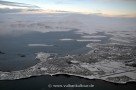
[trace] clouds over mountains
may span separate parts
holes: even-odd
[[[26,11],[36,11],[40,9],[40,7],[33,5],[21,3],[13,2],[6,1],[0,0],[0,13],[12,13]]]

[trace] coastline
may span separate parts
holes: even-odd
[[[13,89],[14,86],[14,90],[19,90],[17,89],[22,90],[30,89],[37,90],[51,90],[49,89],[58,90],[70,90],[72,89],[77,90],[81,89],[86,90],[101,90],[102,87],[105,90],[116,90],[114,89],[119,90],[129,90],[127,89],[135,90],[136,86],[136,82],[128,82],[124,84],[115,83],[109,82],[103,80],[97,79],[88,79],[80,77],[68,75],[64,75],[64,74],[62,75],[55,75],[51,76],[49,75],[33,76],[29,78],[20,79],[16,80],[1,80],[0,83],[1,84],[0,87],[2,90],[9,90]],[[55,87],[49,88],[48,86],[49,84],[54,85],[61,85],[63,83],[65,85],[81,85],[79,84],[86,85],[90,84],[94,85],[94,87],[82,88],[74,88],[70,87],[64,88]],[[27,84],[22,84],[25,83]],[[40,82],[42,83],[39,83]]]

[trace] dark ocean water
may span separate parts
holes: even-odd
[[[81,38],[81,35],[79,34],[74,33],[74,31],[68,31],[66,32],[51,32],[45,33],[35,32],[31,32],[20,35],[15,35],[17,36],[12,35],[6,36],[0,36],[0,51],[6,53],[4,54],[0,54],[0,70],[5,71],[10,71],[24,69],[34,65],[39,62],[34,58],[36,57],[36,53],[40,52],[53,53],[57,53],[59,57],[60,56],[64,56],[69,54],[73,55],[74,54],[80,54],[85,53],[89,51],[89,48],[86,47],[86,44],[90,43],[88,42],[78,42],[74,40],[70,41],[61,41],[58,39],[69,38],[74,39]],[[40,46],[32,47],[27,45],[30,44],[43,44],[54,45],[52,46],[46,46],[44,47]],[[26,57],[21,57],[23,55]]]
[[[63,75],[51,76],[47,75],[45,76],[41,76],[28,78],[24,79],[16,80],[10,80],[12,81],[8,80],[0,81],[0,90],[135,90],[136,86],[136,83],[133,82],[125,84],[117,84],[111,83],[101,80],[91,80],[78,77],[74,76]],[[67,84],[74,85],[93,85],[93,87],[66,87],[68,88],[64,87],[53,87],[53,85],[69,85]],[[52,87],[51,88],[47,85],[52,85]]]

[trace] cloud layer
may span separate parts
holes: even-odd
[[[13,13],[25,11],[36,11],[40,9],[40,7],[33,5],[21,3],[14,2],[4,1],[0,0],[0,13]]]
[[[39,9],[39,7],[34,5],[27,4],[14,2],[4,1],[0,1],[1,6],[2,5],[13,6],[21,7],[25,7],[33,9]]]

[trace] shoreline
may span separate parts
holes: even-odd
[[[121,85],[125,85],[129,83],[135,83],[136,85],[136,81],[131,80],[133,81],[131,81],[119,83],[106,80],[99,78],[94,78],[96,77],[89,79],[91,78],[89,78],[85,76],[73,74],[61,73],[57,73],[55,74],[51,74],[39,75],[31,76],[22,78],[10,79],[0,80],[1,81],[9,81],[22,80],[31,78],[35,77],[48,76],[54,77],[55,75],[55,77],[58,76],[71,77],[76,77],[88,80],[99,80],[113,84]]]

